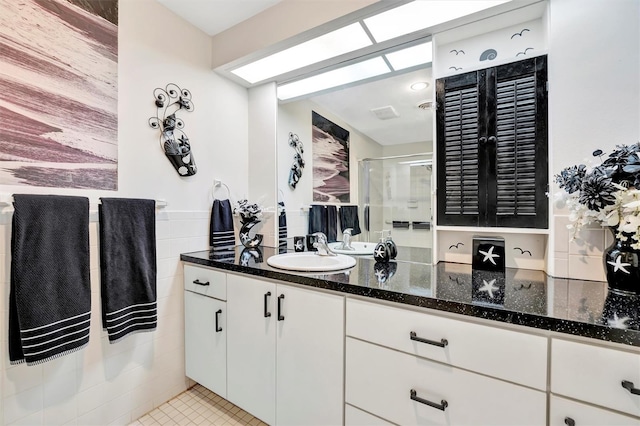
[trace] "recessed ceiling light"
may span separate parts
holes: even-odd
[[[337,56],[369,46],[373,44],[360,24],[355,23],[281,51],[233,70],[231,72],[251,84]]]
[[[363,20],[376,42],[381,42],[439,24],[501,4],[510,0],[485,1],[479,0],[434,0],[430,1],[414,1]]]
[[[429,83],[425,82],[417,82],[413,84],[410,87],[412,90],[417,91],[426,89],[429,85]]]
[[[428,42],[386,54],[385,55],[387,59],[390,63],[394,70],[400,70],[427,63],[432,61],[432,42]]]
[[[278,86],[277,91],[277,97],[281,100],[289,99],[357,81],[373,77],[387,73],[391,71],[385,61],[380,57],[376,57],[371,59],[313,76],[308,78],[284,85]]]

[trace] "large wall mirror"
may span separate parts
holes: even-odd
[[[636,142],[640,134],[640,78],[637,3],[633,0],[621,0],[614,5],[604,0],[552,0],[539,2],[513,3],[512,9],[483,15],[458,25],[445,26],[420,37],[433,43],[433,62],[401,72],[278,103],[277,127],[277,172],[278,198],[284,202],[287,213],[288,237],[307,234],[309,205],[316,204],[357,205],[362,233],[357,237],[361,241],[378,241],[377,231],[388,229],[399,245],[430,250],[434,256],[424,255],[423,261],[470,262],[470,236],[485,229],[456,229],[434,226],[433,169],[431,156],[435,140],[433,107],[435,79],[516,61],[527,57],[548,54],[549,80],[549,196],[554,195],[553,175],[566,166],[588,160],[593,150],[611,151],[616,144]],[[508,244],[527,248],[534,256],[524,257],[514,251],[507,260],[507,266],[544,270],[557,276],[578,276],[587,253],[571,252],[566,227],[568,213],[554,208],[550,198],[549,228],[536,231],[508,230]],[[349,133],[349,201],[314,200],[314,159],[312,111]],[[303,144],[305,165],[295,189],[289,187],[289,178],[296,151],[288,145],[289,133],[294,133]],[[536,34],[535,44],[508,50],[508,44]],[[427,82],[427,89],[411,90],[411,84]],[[572,273],[571,263],[575,259],[577,274]],[[368,231],[365,222],[365,208],[368,212]],[[401,46],[384,46],[392,50]],[[457,54],[464,49],[466,56]],[[337,238],[342,237],[338,226]],[[503,45],[495,42],[504,39]]]
[[[357,206],[360,234],[353,238],[358,241],[376,242],[382,230],[388,230],[398,245],[405,246],[431,248],[431,159],[433,132],[433,88],[431,64],[427,63],[404,72],[360,84],[356,84],[289,102],[280,102],[278,110],[278,141],[286,140],[292,132],[303,143],[305,166],[294,189],[289,181],[296,150],[278,143],[278,179],[279,193],[287,208],[289,236],[306,234],[308,230],[308,210],[311,204],[346,206]],[[322,129],[314,125],[314,114],[348,131],[348,193],[341,200],[331,196],[323,197],[321,188],[325,186],[331,191],[332,182],[340,177],[338,168],[332,161],[333,152],[327,152]],[[334,173],[322,174],[321,168],[333,169]],[[341,239],[342,229],[338,225],[337,240]],[[336,146],[341,152],[344,147]]]

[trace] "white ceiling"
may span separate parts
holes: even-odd
[[[221,32],[251,17],[280,2],[282,0],[156,0],[160,3],[199,29],[212,36]]]
[[[433,140],[433,130],[432,121],[434,109],[424,110],[417,107],[420,103],[427,101],[433,101],[433,89],[431,67],[367,83],[312,97],[309,100],[330,111],[359,131],[382,145],[390,145],[429,141]],[[387,106],[392,106],[400,116],[384,120],[378,119],[371,109]],[[429,82],[429,88],[415,92],[409,87],[415,82]]]
[[[433,99],[433,86],[431,82],[431,67],[393,77],[330,92],[309,99],[342,119],[354,128],[382,145],[387,145],[428,141],[432,140],[432,110],[422,110],[416,107],[421,102]],[[274,5],[282,0],[156,0],[161,4],[209,35],[215,35],[249,18]],[[369,110],[386,106],[393,106],[400,117],[386,120],[379,119]],[[415,92],[408,87],[416,81],[426,81],[431,84],[428,89]]]

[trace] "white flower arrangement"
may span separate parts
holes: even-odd
[[[582,164],[565,168],[554,179],[563,192],[557,194],[558,205],[566,204],[569,211],[570,229],[573,233],[572,238],[585,226],[591,223],[595,223],[612,228],[616,237],[622,241],[631,240],[631,247],[640,251],[640,142],[629,146],[620,144],[601,164],[587,166]],[[596,150],[593,155],[602,159],[603,154],[602,150]]]
[[[243,223],[249,221],[251,221],[262,218],[262,208],[257,203],[249,204],[248,199],[245,199],[237,201],[237,205],[234,209],[234,212],[240,214]]]

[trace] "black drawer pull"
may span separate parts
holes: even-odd
[[[444,348],[448,345],[448,341],[445,339],[441,339],[440,342],[421,338],[417,336],[415,332],[411,331],[410,334],[410,339],[416,341]]]
[[[215,316],[215,324],[216,332],[221,332],[222,330],[221,326],[220,328],[219,325],[219,316],[222,312],[222,310],[220,309],[216,311]]]
[[[448,407],[448,404],[446,400],[441,400],[440,404],[418,397],[416,391],[413,389],[411,389],[410,394],[410,399],[437,409],[443,411]]]
[[[210,284],[210,282],[209,281],[202,283],[204,282],[199,281],[199,279],[197,279],[193,281],[194,284],[204,286],[209,286]]]
[[[277,319],[278,321],[282,321],[286,318],[282,315],[281,314],[281,302],[285,297],[284,293],[283,295],[282,293],[279,297],[278,295],[277,314],[278,318]]]
[[[267,292],[264,296],[264,317],[271,317],[271,313],[268,310],[268,297],[272,296],[271,295],[271,292]]]
[[[569,417],[565,417],[564,419],[564,423],[568,426],[575,426],[575,420]]]
[[[634,387],[634,383],[629,381],[624,380],[624,381],[621,382],[622,387],[626,389],[631,393],[635,395],[640,395],[640,389]]]

